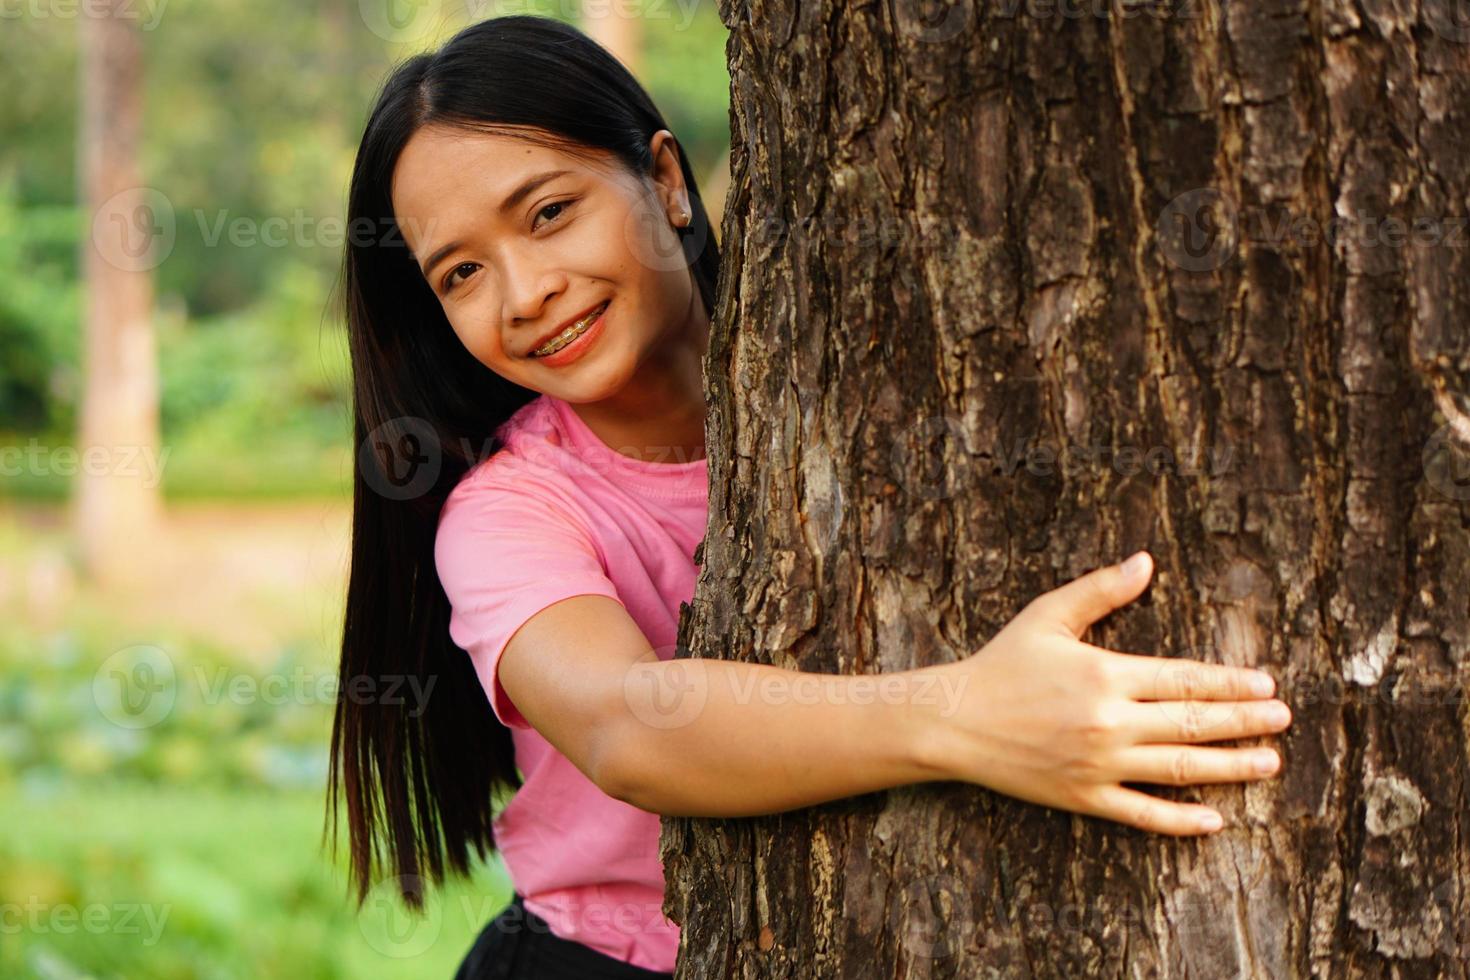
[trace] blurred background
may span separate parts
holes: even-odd
[[[725,35],[713,0],[458,0],[0,0],[0,413],[0,827],[0,977],[449,977],[476,933],[510,897],[502,868],[493,864],[433,897],[426,917],[409,916],[386,886],[358,913],[347,897],[344,860],[322,844],[326,763],[347,560],[352,466],[348,362],[335,293],[352,156],[375,91],[393,64],[484,18],[529,12],[576,23],[620,56],[648,88],[690,157],[714,222],[722,214],[729,138]]]

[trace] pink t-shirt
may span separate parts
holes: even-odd
[[[666,972],[674,970],[680,928],[661,913],[665,882],[657,851],[661,818],[605,794],[524,720],[495,675],[500,654],[515,632],[536,613],[559,600],[582,594],[605,595],[622,603],[662,660],[673,659],[680,604],[692,600],[697,569],[693,557],[707,520],[707,460],[684,461],[676,447],[660,462],[637,461],[605,445],[564,401],[543,393],[520,408],[497,432],[506,445],[471,469],[449,495],[440,514],[435,544],[436,570],[452,606],[449,635],[471,658],[496,716],[512,729],[517,764],[525,781],[493,823],[495,837],[512,882],[529,909],[546,919],[554,934],[577,941],[636,966]]]

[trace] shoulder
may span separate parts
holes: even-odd
[[[463,574],[484,577],[495,563],[525,567],[529,564],[548,566],[565,559],[581,562],[601,555],[590,521],[566,473],[557,466],[527,459],[523,454],[502,449],[469,470],[451,490],[440,510],[434,540],[434,560],[442,580],[447,584]]]

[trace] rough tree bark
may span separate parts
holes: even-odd
[[[1463,694],[1470,658],[1470,314],[1470,18],[1450,0],[1350,4],[1268,0],[1117,7],[1074,0],[918,9],[912,2],[807,4],[722,1],[732,84],[733,181],[723,218],[727,268],[707,360],[711,516],[696,594],[682,621],[679,656],[749,659],[817,672],[880,673],[967,657],[1040,591],[1147,546],[1159,570],[1146,598],[1102,623],[1091,639],[1111,649],[1268,668],[1296,719],[1279,738],[1284,771],[1269,782],[1139,789],[1221,808],[1228,828],[1209,838],[1170,838],[1037,806],[957,782],[908,787],[754,820],[666,819],[667,914],[683,925],[680,977],[1470,976],[1470,717]]]

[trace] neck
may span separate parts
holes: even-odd
[[[703,390],[702,364],[708,346],[709,318],[697,289],[692,294],[688,318],[638,368],[627,384],[614,397],[571,407],[600,440],[625,456],[646,461],[675,463],[692,462],[705,456],[704,424],[707,410]]]

